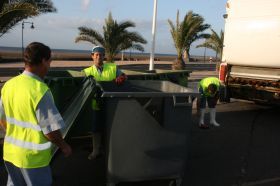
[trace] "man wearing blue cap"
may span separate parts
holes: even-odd
[[[109,63],[111,62],[104,63],[105,52],[105,48],[98,46],[94,46],[92,50],[91,56],[93,60],[93,65],[83,70],[85,72],[86,76],[93,76],[96,81],[115,81],[115,83],[119,85],[123,84],[126,79],[127,79],[125,74],[120,71],[117,67],[115,63]],[[91,105],[93,110],[93,114],[94,120],[92,131],[93,132],[92,137],[93,150],[92,152],[88,157],[88,159],[95,159],[100,153],[101,137],[101,133],[103,126],[103,115],[100,103],[98,103],[96,99],[93,99]]]
[[[117,67],[115,63],[109,63],[111,62],[104,63],[105,51],[105,49],[104,48],[99,46],[94,46],[92,50],[91,56],[93,60],[93,65],[83,70],[85,72],[86,76],[92,76],[94,77],[96,81],[111,81],[115,80],[115,82],[119,85],[123,83],[126,79],[126,75],[120,71]]]

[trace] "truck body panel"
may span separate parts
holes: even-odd
[[[280,54],[279,50],[280,38],[280,0],[228,0],[227,17],[225,21],[225,31],[223,55],[222,61],[235,65],[280,68]]]
[[[229,0],[227,4],[227,12],[225,22],[224,44],[222,60],[222,65],[220,69],[220,79],[223,85],[221,100],[229,100],[229,98],[237,98],[249,100],[270,102],[275,103],[280,103],[280,53],[278,45],[280,44],[280,0]]]

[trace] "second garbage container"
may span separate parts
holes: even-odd
[[[114,84],[106,82],[100,83],[103,92],[102,96],[105,102],[106,124],[105,138],[106,144],[107,179],[109,184],[114,184],[122,182],[132,182],[163,179],[181,179],[185,171],[189,147],[188,145],[192,121],[191,122],[192,98],[198,94],[192,90],[167,81],[157,81],[149,80],[143,81],[135,80],[126,82],[124,86],[118,86]]]

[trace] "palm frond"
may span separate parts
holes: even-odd
[[[56,12],[56,8],[54,7],[52,2],[49,0],[11,0],[11,3],[7,0],[1,0],[0,5],[0,37],[6,33],[11,29],[19,22],[29,17],[37,16],[37,15],[50,12]]]
[[[224,33],[222,29],[219,36],[217,33],[218,32],[215,32],[212,28],[211,31],[212,32],[210,36],[205,42],[197,46],[197,48],[201,47],[205,47],[213,50],[219,55],[220,59],[222,54],[223,48],[223,43]]]
[[[0,9],[1,13],[5,4],[9,4],[9,0],[1,0],[0,3]]]
[[[202,43],[204,44],[197,45],[196,48],[204,47],[214,50],[215,52],[217,48],[215,48],[217,47],[209,43]]]
[[[82,36],[77,36],[75,39],[75,43],[77,43],[81,41],[86,41],[96,45],[100,45],[99,44],[95,42],[95,41],[92,37],[88,36],[80,35]]]
[[[20,21],[26,18],[31,16],[35,16],[39,14],[38,10],[32,4],[26,3],[16,3],[18,4],[5,5],[0,13],[0,37],[7,32]]]
[[[106,19],[105,18],[105,23],[103,27],[103,33],[101,34],[96,31],[96,30],[86,27],[80,27],[78,28],[80,32],[78,37],[76,38],[76,42],[82,41],[86,41],[90,42],[94,44],[98,44],[104,47],[106,52],[106,56],[109,61],[113,60],[114,56],[121,51],[127,49],[132,48],[140,51],[144,51],[144,47],[140,44],[146,44],[147,42],[139,33],[135,32],[128,31],[128,28],[135,27],[135,23],[134,23],[130,21],[126,21],[119,23],[115,20],[113,18],[111,13],[111,11]]]
[[[57,10],[54,6],[52,2],[49,0],[42,0],[44,1],[40,0],[35,0],[36,5],[41,13],[44,13],[57,12]]]
[[[211,35],[207,34],[202,33],[209,28],[210,28],[210,25],[204,23],[204,18],[198,14],[194,13],[195,12],[190,11],[185,15],[183,20],[181,23],[179,20],[179,11],[177,11],[176,26],[176,28],[174,25],[172,21],[168,19],[168,21],[170,28],[170,32],[174,42],[174,46],[175,46],[177,52],[178,58],[179,60],[181,57],[183,52],[186,51],[188,55],[189,53],[190,47],[193,42],[199,39],[204,38],[209,38],[210,36]]]
[[[135,23],[134,23],[130,21],[124,21],[126,22],[122,22],[118,24],[118,29],[121,31],[123,31],[130,27],[135,27]]]
[[[139,51],[144,52],[144,49],[142,45],[137,44],[133,44],[131,47],[131,48]]]

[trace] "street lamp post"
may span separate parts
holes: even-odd
[[[152,44],[150,58],[150,64],[149,69],[150,71],[154,70],[154,58],[155,44],[156,28],[157,11],[157,0],[154,0],[154,5],[153,18],[152,33]]]
[[[206,61],[206,45],[204,48],[204,64]],[[205,41],[206,43],[206,40]]]
[[[31,27],[29,28],[34,29],[35,28],[33,22],[31,22],[23,21],[22,24],[22,61],[24,57],[24,43],[23,36],[24,24],[26,23],[31,24]]]

